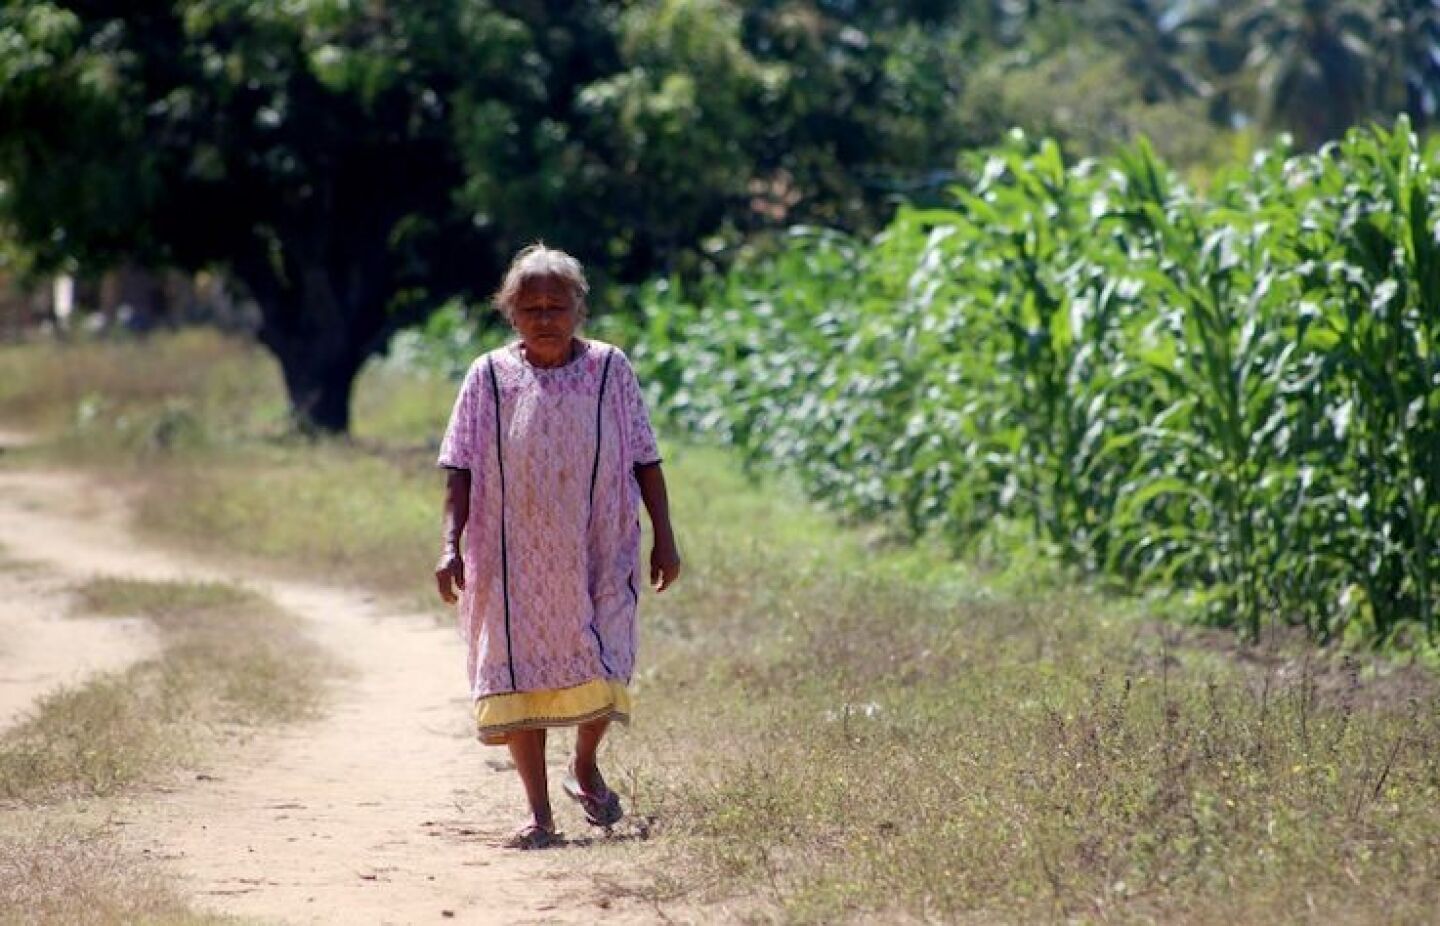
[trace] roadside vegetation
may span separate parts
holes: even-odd
[[[78,686],[61,688],[41,698],[26,719],[0,735],[0,800],[30,804],[67,798],[108,796],[180,764],[242,728],[309,716],[323,695],[325,661],[317,649],[302,636],[292,618],[255,593],[229,585],[157,582],[100,578],[77,589],[76,612],[89,616],[145,616],[163,636],[164,652],[123,672],[102,674]]]
[[[1262,150],[1243,171],[1222,172],[1204,196],[1188,187],[1144,145],[1099,161],[1067,162],[1056,144],[1018,138],[969,162],[973,185],[956,188],[945,208],[902,208],[888,230],[871,240],[800,229],[783,252],[685,293],[674,287],[652,289],[637,364],[663,406],[690,429],[737,446],[752,462],[792,471],[822,504],[966,551],[999,522],[1013,523],[1084,571],[1133,587],[1179,589],[1214,622],[1256,639],[1264,629],[1299,627],[1317,641],[1399,648],[1434,660],[1440,637],[1440,390],[1435,360],[1440,344],[1440,147],[1420,141],[1403,120],[1397,131],[1358,131],[1321,155]]]
[[[257,594],[231,585],[157,582],[101,578],[75,590],[75,613],[89,617],[143,616],[155,625],[165,643],[163,652],[122,672],[101,674],[75,686],[61,688],[39,699],[27,717],[0,735],[0,923],[207,923],[221,920],[194,912],[150,861],[125,850],[107,830],[108,798],[157,782],[264,724],[311,717],[321,700],[329,666],[324,656],[300,634],[292,618]]]
[[[671,593],[646,599],[635,726],[610,747],[610,773],[650,839],[604,843],[575,863],[656,906],[712,904],[735,915],[815,923],[866,917],[993,921],[1051,919],[1212,922],[1221,919],[1425,922],[1440,903],[1440,704],[1429,671],[1334,647],[1316,648],[1297,630],[1242,648],[1234,635],[1175,619],[1194,612],[1169,598],[1111,598],[1093,589],[1024,531],[996,529],[964,560],[940,542],[900,543],[883,523],[844,525],[814,509],[785,478],[745,476],[729,452],[668,440],[667,463],[687,574]],[[137,492],[139,521],[159,540],[249,556],[258,564],[409,598],[429,591],[441,483],[430,463],[453,385],[379,365],[362,377],[354,442],[301,443],[282,436],[283,408],[267,421],[264,396],[280,397],[275,369],[254,349],[203,334],[151,338],[151,350],[188,370],[187,351],[256,389],[230,408],[199,377],[170,393],[153,364],[154,390],[140,396],[116,379],[106,400],[139,421],[159,407],[184,408],[200,439],[158,448],[143,441],[103,464],[104,474]],[[67,431],[56,443],[10,454],[2,465],[99,464],[77,447],[116,440],[118,416],[85,419],[50,408]],[[0,349],[0,371],[30,370],[32,388],[45,390],[45,368],[85,381],[84,365],[112,347]],[[51,404],[11,394],[0,403],[0,421],[20,406],[37,416]]]
[[[1409,0],[1065,0],[857,3],[654,0],[560,4],[204,3],[80,4],[29,0],[0,7],[0,329],[27,338],[44,321],[62,340],[0,347],[0,424],[40,438],[0,454],[0,467],[73,467],[126,493],[145,541],[432,606],[441,483],[431,464],[461,366],[501,331],[479,307],[514,250],[541,236],[579,255],[594,279],[595,330],[628,348],[662,421],[686,574],[673,593],[647,600],[636,726],[608,754],[646,840],[598,841],[596,874],[656,905],[710,903],[753,920],[1429,921],[1440,899],[1440,329],[1440,3]],[[99,580],[76,592],[81,608],[148,616],[167,640],[163,656],[54,694],[0,738],[0,923],[19,908],[56,921],[190,921],[183,902],[62,808],[97,806],[251,724],[306,715],[320,661],[273,606],[240,588]],[[164,327],[199,318],[258,329],[253,343],[195,330],[91,341],[80,330]],[[182,275],[163,293],[140,268]]]
[[[391,590],[408,586],[413,595],[426,592],[434,551],[414,539],[434,533],[435,516],[428,492],[434,469],[416,442],[442,426],[452,400],[449,383],[375,369],[362,386],[356,406],[376,414],[358,424],[356,442],[298,440],[291,432],[284,396],[274,367],[238,341],[207,331],[187,331],[175,335],[112,343],[82,342],[0,349],[0,420],[46,432],[52,439],[0,457],[0,466],[82,465],[134,493],[137,527],[160,541],[335,582],[361,582]],[[376,506],[375,498],[388,496],[390,505]],[[393,493],[396,478],[407,490]]]
[[[483,302],[514,251],[540,236],[576,254],[597,278],[597,308],[623,304],[624,287],[673,272],[688,280],[769,249],[793,225],[817,225],[868,236],[889,222],[896,203],[942,204],[966,153],[1000,142],[1014,126],[1091,156],[1149,136],[1169,162],[1199,183],[1285,130],[1310,151],[1353,127],[1405,117],[1426,130],[1440,120],[1440,5],[1418,0],[895,0],[881,4],[808,0],[590,0],[562,5],[433,0],[418,6],[351,2],[98,4],[19,0],[0,9],[0,271],[32,284],[73,272],[82,285],[78,306],[142,324],[155,317],[263,318],[263,343],[282,367],[295,423],[329,433],[350,430],[349,392],[360,366],[397,331],[450,304]],[[240,311],[227,299],[82,293],[109,269],[141,267],[204,275],[243,289],[254,302]],[[0,330],[45,308],[5,297],[0,277]]]
[[[636,889],[655,900],[764,898],[789,922],[828,923],[865,913],[926,921],[1427,922],[1440,900],[1440,817],[1431,805],[1440,790],[1440,707],[1430,673],[1310,647],[1302,637],[1241,649],[1232,634],[1159,621],[1156,604],[1104,598],[1038,560],[992,560],[1002,573],[968,570],[917,549],[876,547],[875,539],[754,489],[712,461],[689,470],[682,462],[689,573],[670,595],[646,603],[647,656],[637,689],[640,720],[634,735],[619,740],[639,813],[659,821],[660,876]]]
[[[91,824],[54,821],[52,811],[6,811],[0,838],[0,924],[83,926],[140,922],[162,926],[207,926],[235,921],[194,911],[178,891],[151,863],[139,861]]]

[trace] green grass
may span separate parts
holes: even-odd
[[[251,591],[225,584],[153,582],[124,579],[96,579],[76,591],[78,614],[144,616],[162,633],[163,653],[119,673],[101,674],[73,687],[63,687],[41,698],[27,719],[0,735],[0,799],[30,803],[110,795],[180,765],[222,741],[234,727],[292,720],[312,714],[323,693],[326,663],[316,648],[302,636],[292,617]]]
[[[1170,603],[1110,598],[1074,581],[1039,549],[998,528],[975,561],[954,562],[938,544],[898,545],[870,526],[837,524],[782,484],[747,480],[727,454],[668,441],[666,466],[686,572],[671,593],[645,599],[635,727],[608,747],[609,773],[655,838],[612,843],[581,858],[602,876],[659,903],[720,903],[752,919],[818,923],[873,918],[954,921],[1429,921],[1440,900],[1440,704],[1427,672],[1280,639],[1240,648],[1231,636],[1158,619]],[[140,520],[153,537],[407,598],[428,590],[442,485],[429,460],[450,400],[448,390],[372,369],[361,384],[357,442],[311,445],[276,439],[265,427],[229,432],[159,452],[114,451],[105,469],[141,488]],[[274,373],[255,353],[233,348],[255,380]],[[112,587],[94,600],[118,601],[137,591]]]
[[[268,567],[330,583],[355,584],[418,596],[434,584],[428,578],[439,546],[421,540],[439,535],[436,495],[442,482],[431,464],[413,453],[389,460],[337,445],[275,446],[235,449],[199,464],[193,459],[171,462],[162,478],[143,478],[137,509],[137,525],[154,539],[222,556],[247,558]]]

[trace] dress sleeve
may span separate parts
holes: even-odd
[[[445,468],[472,469],[476,467],[484,446],[484,435],[481,425],[484,397],[489,392],[485,379],[485,364],[482,358],[472,363],[460,387],[438,454],[437,465]]]
[[[617,350],[618,395],[621,405],[621,412],[624,417],[626,434],[626,449],[631,467],[661,462],[661,457],[640,386],[635,373],[626,356]]]

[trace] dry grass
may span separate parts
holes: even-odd
[[[153,866],[139,861],[122,850],[103,828],[77,823],[57,823],[30,815],[10,814],[0,838],[0,924],[62,924],[66,926],[87,926],[91,924],[139,923],[187,926],[233,922],[191,910],[170,882]]]
[[[433,465],[438,430],[449,413],[453,386],[438,380],[403,376],[383,364],[373,366],[356,387],[357,436],[353,441],[313,442],[287,434],[283,393],[275,363],[257,347],[209,332],[198,331],[134,341],[0,347],[0,421],[41,429],[53,439],[5,455],[0,464],[22,466],[84,466],[135,491],[138,527],[156,542],[242,559],[278,572],[336,582],[365,584],[418,598],[429,593],[434,550],[414,541],[438,531],[434,497],[442,482]]]
[[[0,543],[0,573],[23,573],[36,569],[35,564],[14,556],[12,551]]]
[[[73,924],[132,922],[194,925],[229,921],[192,911],[166,877],[147,859],[121,848],[101,821],[108,813],[105,798],[161,776],[257,725],[310,716],[322,696],[326,664],[319,651],[300,634],[293,618],[253,592],[230,585],[97,579],[76,590],[76,610],[87,615],[144,616],[159,629],[165,646],[161,655],[122,672],[96,676],[76,687],[61,689],[39,700],[26,721],[0,734],[0,923]]]
[[[649,604],[638,727],[616,750],[639,812],[660,822],[659,876],[641,889],[661,897],[725,901],[759,891],[778,920],[821,923],[867,916],[979,922],[1083,921],[1204,922],[1222,921],[1429,922],[1440,905],[1440,705],[1432,677],[1374,660],[1277,644],[1269,650],[1226,651],[1208,633],[1154,623],[1139,603],[1104,600],[1075,587],[1030,595],[993,596],[975,574],[916,550],[877,555],[860,539],[774,497],[763,517],[734,500],[757,495],[718,470],[685,468],[679,522],[689,525],[691,572],[671,595]]]
[[[966,567],[927,547],[896,547],[834,524],[776,486],[746,483],[724,455],[670,445],[667,464],[687,573],[673,592],[646,600],[636,727],[610,746],[611,775],[659,838],[606,845],[592,856],[600,869],[663,905],[672,897],[734,905],[742,917],[800,922],[857,920],[1215,922],[1425,922],[1440,908],[1440,709],[1432,677],[1358,655],[1293,648],[1281,639],[1258,651],[1156,618],[1165,604],[1107,599],[1071,582],[1034,549],[998,531],[983,562]],[[109,443],[107,467],[144,486],[142,520],[158,537],[398,595],[423,592],[434,552],[440,487],[428,456],[451,399],[447,389],[372,371],[362,383],[357,445],[303,445],[274,440],[263,424],[226,430],[252,414],[240,407],[201,420],[203,439],[155,451]],[[248,350],[233,361],[255,372],[267,367]]]
[[[383,361],[369,366],[357,384],[353,403],[354,435],[358,442],[379,447],[391,446],[418,447],[433,460],[431,451],[447,423],[455,397],[456,384],[441,376],[418,376]]]
[[[322,693],[324,658],[300,633],[292,618],[255,593],[229,585],[100,579],[79,588],[77,608],[88,615],[146,616],[160,631],[166,648],[159,657],[136,664],[124,672],[99,675],[74,688],[62,688],[40,699],[27,720],[0,735],[0,799],[28,803],[108,795],[177,765],[244,726],[295,719],[311,714]]]
[[[436,494],[442,484],[426,452],[380,457],[338,444],[280,445],[245,448],[202,461],[190,456],[170,462],[161,478],[154,472],[138,482],[137,526],[154,540],[231,558],[243,557],[262,567],[325,582],[363,585],[417,598],[431,591],[429,576],[438,546],[424,541],[439,535]]]
[[[225,441],[238,434],[279,433],[287,415],[277,370],[263,355],[231,338],[207,331],[188,331],[177,335],[121,341],[85,341],[0,346],[0,421],[56,436],[56,445],[48,450],[70,462],[103,463],[121,457],[151,457]],[[23,449],[7,455],[22,462],[32,454]]]

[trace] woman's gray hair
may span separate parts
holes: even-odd
[[[586,300],[589,288],[582,266],[576,258],[561,250],[549,248],[540,241],[524,248],[515,256],[493,301],[501,313],[507,320],[512,318],[515,301],[526,284],[539,279],[554,279],[563,283],[572,293],[579,313],[583,319],[586,313]]]

